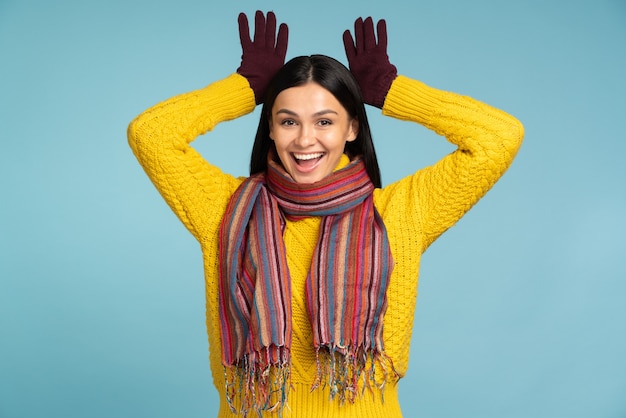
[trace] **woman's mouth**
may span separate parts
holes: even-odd
[[[326,153],[321,152],[316,153],[291,153],[296,163],[300,168],[307,169],[312,169]]]

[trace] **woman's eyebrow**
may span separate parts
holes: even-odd
[[[312,115],[314,117],[322,116],[329,113],[337,115],[339,113],[331,109],[324,109],[317,112]],[[282,108],[278,110],[277,109],[276,114],[285,114],[293,116],[297,116],[299,115],[295,112],[291,110],[284,108]]]
[[[314,113],[313,117],[314,115],[315,117],[319,116],[322,116],[330,113],[333,114],[337,115],[339,113],[331,109],[325,109]]]
[[[285,114],[293,116],[297,116],[297,113],[290,110],[288,109],[282,108],[278,110],[277,109],[276,114]]]

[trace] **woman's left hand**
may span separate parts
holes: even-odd
[[[378,43],[376,39],[372,17],[367,17],[364,22],[362,18],[356,19],[354,28],[355,40],[348,29],[344,32],[343,39],[350,70],[357,80],[362,92],[365,103],[382,109],[387,94],[392,83],[397,76],[397,68],[390,63],[387,53],[387,33],[385,20],[378,20],[377,27]]]

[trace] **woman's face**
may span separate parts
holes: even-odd
[[[346,110],[330,92],[315,82],[310,82],[301,86],[289,88],[281,92],[276,98],[271,111],[270,126],[270,138],[274,141],[278,156],[284,168],[297,183],[312,183],[322,179],[334,171],[344,151],[345,143],[356,139],[358,132],[358,121],[349,116]]]

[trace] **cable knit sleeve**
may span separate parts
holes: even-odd
[[[224,173],[218,168],[208,163],[190,144],[197,137],[213,129],[218,123],[236,118],[252,111],[255,106],[254,96],[246,79],[237,73],[204,88],[171,98],[147,110],[132,121],[127,129],[129,144],[142,167],[168,204],[191,233],[200,241],[213,235],[221,219],[229,197],[241,181]]]
[[[421,169],[414,174],[386,187],[379,192],[378,201],[382,212],[390,212],[388,216],[399,219],[390,219],[392,224],[413,226],[413,230],[419,235],[420,247],[422,252],[445,231],[458,221],[496,182],[511,164],[522,142],[524,132],[522,124],[509,114],[466,96],[431,88],[423,83],[400,75],[392,85],[383,108],[383,114],[399,119],[417,122],[443,136],[458,148],[432,166]]]

